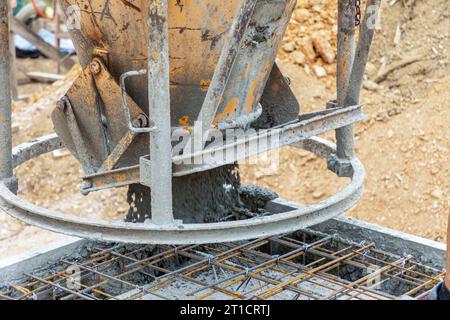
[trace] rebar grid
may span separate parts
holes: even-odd
[[[292,235],[258,239],[251,241],[213,245],[158,246],[140,245],[99,245],[90,249],[87,257],[74,260],[62,259],[45,273],[26,274],[22,285],[14,285],[0,291],[0,300],[57,299],[105,300],[158,299],[290,299],[386,300],[415,298],[435,286],[444,276],[442,271],[419,263],[411,256],[400,257],[378,249],[371,243],[353,244],[334,236],[320,234],[307,229]]]

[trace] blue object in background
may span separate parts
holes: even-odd
[[[25,4],[25,1],[23,0],[17,0],[17,4],[16,8],[13,9],[13,14],[16,15]]]
[[[26,52],[36,52],[38,51],[36,47],[30,43],[25,39],[19,35],[14,35],[14,39],[15,47],[20,50]],[[65,54],[75,54],[75,49],[71,39],[66,39],[62,38],[60,41],[60,51]],[[38,36],[48,43],[54,46],[56,41],[55,34],[45,29],[40,29],[38,33],[37,32]]]

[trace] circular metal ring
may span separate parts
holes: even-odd
[[[59,212],[39,207],[20,198],[11,192],[4,182],[0,182],[0,209],[12,216],[28,224],[59,233],[99,241],[119,242],[149,244],[194,244],[227,242],[252,239],[292,232],[320,223],[346,212],[356,204],[362,195],[365,175],[364,169],[359,160],[355,159],[351,161],[353,169],[353,175],[349,184],[339,192],[327,199],[317,204],[305,206],[293,205],[289,211],[266,216],[237,221],[211,223],[189,224],[158,225],[151,223],[136,224],[123,222],[110,222],[76,217]],[[17,147],[13,152],[13,161],[15,167],[40,155],[64,147],[56,135],[50,135]],[[327,157],[335,152],[335,146],[326,140],[315,137],[293,146],[304,148],[322,157]]]

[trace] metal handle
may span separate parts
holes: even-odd
[[[127,78],[134,76],[138,76],[147,75],[147,70],[141,69],[143,70],[135,71],[135,70],[127,72],[121,75],[120,80],[120,85],[122,100],[122,108],[130,131],[136,134],[156,132],[158,128],[155,126],[147,128],[143,128],[135,127],[131,119],[130,109],[129,108],[127,99],[128,95],[126,91],[126,86],[125,82]]]

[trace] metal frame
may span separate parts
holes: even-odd
[[[168,0],[149,1],[149,14],[148,31],[149,35],[148,56],[148,84],[149,106],[149,118],[153,120],[156,127],[155,131],[150,133],[150,157],[153,163],[149,169],[153,178],[150,184],[151,190],[151,212],[152,222],[156,224],[170,224],[174,222],[173,212],[172,187],[172,155],[171,132],[170,99],[170,78],[168,32]]]
[[[196,224],[183,224],[173,220],[171,182],[173,175],[184,175],[217,167],[227,162],[219,162],[214,165],[176,165],[172,167],[173,162],[212,153],[214,149],[206,149],[199,152],[172,158],[171,149],[169,59],[167,15],[167,0],[149,3],[149,24],[148,72],[149,76],[149,116],[154,125],[150,130],[150,162],[143,161],[141,171],[145,173],[152,193],[152,222],[140,225],[120,222],[111,223],[78,218],[38,207],[17,197],[11,187],[13,168],[39,155],[63,147],[55,134],[18,147],[11,153],[11,105],[8,70],[9,66],[9,49],[0,50],[0,67],[4,72],[0,73],[0,108],[2,119],[0,123],[0,133],[3,139],[0,145],[0,209],[25,222],[54,231],[95,240],[157,244],[211,243],[241,240],[290,232],[322,222],[345,212],[356,204],[363,192],[364,168],[354,156],[354,135],[352,125],[363,118],[359,98],[363,72],[374,30],[367,30],[368,14],[364,19],[361,30],[358,54],[354,56],[354,1],[339,0],[339,34],[337,62],[338,68],[338,93],[336,107],[316,113],[301,115],[298,120],[280,127],[261,132],[250,138],[255,139],[281,133],[281,145],[290,145],[304,148],[327,159],[329,168],[339,176],[350,177],[351,183],[340,192],[320,203],[285,212],[240,221]],[[239,46],[257,0],[242,0],[237,17],[234,21],[199,116],[202,126],[210,127],[221,95],[227,83],[228,76],[237,54]],[[336,129],[337,147],[324,140],[310,137]],[[0,34],[9,29],[8,22],[8,9],[0,5]],[[244,140],[224,145],[224,149],[237,149],[248,142]],[[235,161],[252,155],[245,152],[237,155]],[[369,0],[367,6],[379,4],[380,0]],[[268,150],[279,146],[270,146]],[[94,183],[92,189],[98,188]]]
[[[173,176],[182,176],[197,172],[208,170],[239,161],[273,149],[301,141],[308,138],[328,132],[337,128],[367,119],[362,112],[362,105],[356,105],[343,108],[335,108],[309,113],[302,114],[298,119],[287,124],[267,130],[261,130],[257,134],[240,136],[235,142],[216,148],[207,148],[203,151],[187,155],[176,156],[172,159],[173,165]],[[148,157],[142,157],[139,165],[127,167],[105,172],[99,172],[84,176],[83,181],[90,187],[83,189],[83,193],[87,193],[110,188],[127,185],[131,183],[141,183],[147,186],[151,186],[151,174],[150,170],[151,162]],[[231,154],[235,157],[225,157],[222,159],[218,159],[213,163],[205,163],[197,165],[189,165],[195,163],[196,158],[204,156],[211,158],[211,155],[220,152],[224,155],[229,155],[231,150]],[[275,136],[278,140],[276,145],[269,145],[254,150],[248,145],[262,145],[257,141],[271,141]]]
[[[76,217],[52,210],[41,208],[21,199],[8,189],[4,182],[0,182],[0,208],[14,217],[26,223],[57,232],[93,240],[155,244],[164,244],[213,243],[243,240],[295,231],[324,221],[339,215],[352,208],[358,201],[362,194],[365,174],[363,166],[357,159],[351,160],[353,171],[352,179],[349,185],[339,192],[326,200],[314,205],[302,207],[297,209],[272,215],[237,221],[227,222],[195,224],[183,224],[159,225],[154,223],[136,224],[121,222],[108,222]],[[63,147],[56,135],[51,135],[18,147],[14,149],[13,156],[15,167],[33,158],[45,153]],[[319,138],[314,138],[293,145],[313,152],[322,157],[327,157],[336,152],[334,145],[327,141]]]
[[[11,155],[12,148],[11,105],[10,67],[9,31],[9,8],[8,1],[2,1],[0,4],[0,135],[1,139],[0,146],[0,179],[7,179],[13,177],[13,169]]]
[[[337,70],[336,84],[337,88],[337,96],[336,105],[339,107],[359,104],[361,87],[370,49],[372,43],[375,27],[369,28],[369,12],[374,6],[379,8],[381,4],[381,0],[368,0],[366,4],[366,9],[364,19],[360,24],[359,41],[355,53],[355,17],[356,13],[355,0],[338,0],[338,27]],[[349,160],[354,157],[354,125],[349,125],[336,130],[337,151],[336,156],[328,159],[328,168],[333,171],[339,176],[349,176],[350,165]],[[378,9],[373,18],[377,19],[378,13]]]

